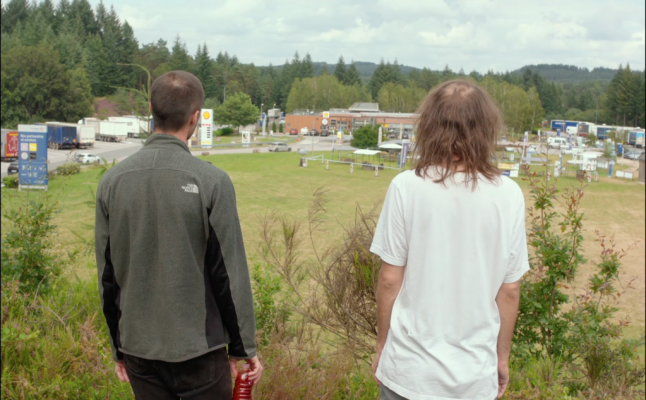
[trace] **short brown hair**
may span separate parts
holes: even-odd
[[[187,124],[192,114],[196,111],[200,111],[203,105],[205,95],[203,87],[198,78],[189,72],[181,71],[172,71],[159,76],[152,84],[150,97],[151,107],[155,130],[166,130],[174,132],[179,130]]]
[[[430,92],[422,103],[418,111],[417,130],[413,154],[417,160],[415,170],[417,176],[427,177],[429,168],[437,168],[439,173],[434,182],[444,184],[445,180],[453,177],[460,165],[464,165],[465,183],[476,189],[479,173],[492,182],[500,178],[500,171],[494,163],[497,157],[495,151],[496,141],[502,125],[500,112],[487,92],[475,84],[464,80],[452,80],[442,84]]]

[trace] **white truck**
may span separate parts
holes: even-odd
[[[115,122],[119,122],[127,124],[128,129],[127,136],[130,138],[135,138],[139,137],[140,133],[149,133],[149,128],[150,124],[149,119],[132,115],[126,115],[128,116],[112,117],[108,117],[108,121]]]
[[[115,142],[119,142],[125,140],[128,136],[128,125],[122,122],[106,121],[95,118],[85,118],[79,121],[80,124],[94,127],[96,140]]]
[[[95,140],[95,130],[94,126],[90,125],[85,125],[78,123],[45,122],[47,125],[51,124],[56,125],[76,127],[77,129],[76,143],[76,147],[86,149],[94,146]]]

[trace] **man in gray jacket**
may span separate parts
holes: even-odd
[[[106,172],[99,184],[96,202],[96,252],[100,293],[118,378],[131,383],[136,399],[230,399],[232,391],[231,372],[237,376],[237,360],[245,360],[251,367],[247,378],[256,383],[260,379],[263,369],[256,355],[254,309],[248,268],[232,182],[225,172],[191,155],[187,143],[199,121],[205,93],[200,82],[192,73],[173,71],[156,78],[151,89],[151,108],[155,130],[142,149]]]

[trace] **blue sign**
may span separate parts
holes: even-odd
[[[281,118],[285,118],[285,112],[281,112],[280,116]]]
[[[264,111],[261,115],[261,119],[263,120],[267,118],[266,112],[265,114]]]
[[[19,149],[18,153],[19,165],[19,190],[24,189],[42,189],[47,190],[48,181],[47,150],[48,146],[47,129],[47,125],[18,125],[19,139]]]
[[[557,129],[557,137],[561,137],[561,129]]]

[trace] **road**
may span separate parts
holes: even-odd
[[[114,160],[121,161],[136,152],[143,147],[141,139],[127,139],[126,141],[118,143],[104,142],[96,142],[93,148],[76,150],[56,150],[48,149],[49,171],[54,170],[59,166],[71,160],[74,152],[87,153],[93,154],[103,158],[109,162]],[[236,148],[214,149],[207,149],[191,152],[195,155],[200,155],[203,151],[207,151],[211,154],[237,154],[252,153],[255,147],[243,148],[238,147]],[[334,138],[330,137],[313,137],[313,147],[315,151],[332,151]],[[291,143],[292,151],[298,151],[301,147],[311,152],[312,146],[312,139],[308,138],[301,138],[299,142]],[[9,162],[1,162],[1,177],[6,177]],[[288,134],[284,136],[275,135],[276,140],[280,140],[289,138]],[[259,151],[264,152],[268,151],[266,147],[261,147]],[[350,145],[345,142],[345,146]]]
[[[133,154],[141,148],[142,144],[140,139],[127,139],[126,141],[118,143],[104,142],[96,141],[94,147],[88,149],[68,150],[56,150],[48,149],[49,171],[54,170],[59,166],[71,160],[72,156],[74,152],[87,153],[93,154],[101,157],[110,162],[114,159],[120,160],[124,159]],[[1,177],[7,176],[8,162],[1,162]]]

